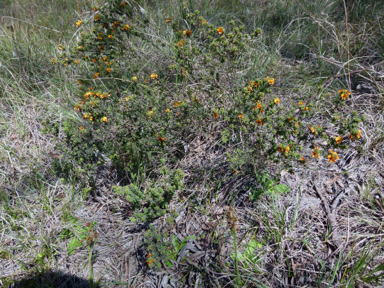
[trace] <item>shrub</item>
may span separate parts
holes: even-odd
[[[249,72],[255,57],[267,57],[260,40],[262,32],[259,28],[250,35],[244,33],[244,26],[237,27],[233,21],[224,27],[216,27],[210,24],[197,11],[191,12],[185,4],[181,19],[168,18],[163,20],[172,39],[171,43],[157,37],[159,33],[146,15],[139,12],[141,8],[130,2],[110,0],[100,9],[94,8],[93,27],[90,33],[81,32],[81,39],[76,47],[67,50],[60,46],[61,65],[75,65],[79,75],[79,101],[74,107],[79,116],[76,120],[70,120],[65,123],[66,144],[70,162],[66,169],[74,171],[78,164],[88,176],[94,173],[96,166],[110,159],[129,185],[114,189],[118,193],[124,194],[137,210],[144,207],[143,213],[135,215],[139,221],[149,221],[163,214],[175,191],[181,188],[182,171],[176,169],[181,158],[188,155],[188,147],[193,138],[199,136],[216,143],[217,148],[221,150],[234,173],[246,174],[256,179],[258,174],[275,164],[282,163],[279,169],[293,170],[294,166],[308,162],[311,156],[316,159],[323,155],[332,163],[338,160],[336,149],[346,148],[347,137],[331,136],[323,127],[310,124],[311,113],[324,110],[320,105],[272,94],[278,81],[270,75],[256,77]],[[337,125],[339,134],[350,133],[350,141],[361,137],[357,125],[361,120],[356,114],[342,117],[336,113],[348,101],[349,91],[341,89],[326,116]],[[316,146],[314,141],[321,138],[327,142],[320,147]],[[89,24],[79,20],[75,25],[79,27]],[[144,56],[153,60],[148,66]]]

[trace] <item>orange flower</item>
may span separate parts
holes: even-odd
[[[314,127],[310,126],[309,127],[310,131],[314,134],[317,135],[318,134],[315,129]]]
[[[258,83],[257,82],[253,82],[255,83],[253,84],[256,89],[258,85]]]
[[[190,36],[192,34],[191,30],[184,30],[183,33],[184,36]]]
[[[82,23],[82,21],[80,20],[75,23],[76,27],[79,27]]]
[[[358,130],[356,134],[357,135],[351,134],[349,138],[352,139],[355,137],[356,139],[360,139],[361,137],[360,132],[361,134],[361,130]]]
[[[305,111],[308,111],[309,109],[309,107],[305,107]]]
[[[93,77],[95,79],[99,77],[100,75],[100,73],[95,73]]]
[[[120,24],[119,23],[118,21],[114,21],[115,28],[116,27]]]
[[[283,152],[284,150],[284,149],[280,144],[278,150],[279,152]]]
[[[103,63],[104,62],[107,60],[107,56],[104,56],[102,59]]]
[[[158,75],[155,73],[154,73],[150,75],[151,79],[154,80],[158,78]]]
[[[300,159],[301,162],[304,163],[306,162],[306,159],[302,156]]]
[[[241,114],[237,116],[240,117],[238,118],[242,119],[244,115],[244,113]]]
[[[330,155],[328,155],[328,162],[332,162],[335,163],[335,161],[339,159],[339,158],[336,152],[334,152],[331,148],[330,153]]]
[[[97,21],[99,20],[99,14],[98,13],[94,16],[94,20]]]
[[[123,26],[122,29],[124,31],[129,31],[127,30],[131,27],[127,24]],[[116,26],[117,26],[117,25],[116,24]]]
[[[92,59],[90,60],[94,63],[98,61],[96,59]]]
[[[79,130],[83,130],[84,128],[84,126],[78,128]]]
[[[87,113],[85,114],[83,114],[83,118],[86,119],[90,118],[89,117],[89,114]]]
[[[90,116],[89,119],[92,123],[94,121],[94,117],[92,116]]]
[[[181,41],[178,41],[178,45],[182,47],[184,45],[185,41],[183,38]]]
[[[59,50],[61,51],[62,50],[62,46],[63,45],[59,44],[58,49]]]
[[[79,60],[75,60],[75,64],[79,64]]]
[[[127,2],[125,1],[120,5],[125,6],[127,5]]]
[[[274,85],[275,81],[274,78],[270,78],[272,79],[268,79],[268,84],[270,85]]]
[[[111,68],[107,68],[107,71],[108,73],[111,72]]]
[[[304,104],[301,100],[298,104],[300,106],[305,105],[305,102]]]
[[[217,119],[219,115],[216,113],[213,115],[215,119]]]
[[[175,108],[183,103],[181,102],[175,102],[174,105]]]
[[[219,35],[222,35],[220,34],[224,33],[224,29],[221,27],[219,27],[216,29]]]
[[[158,137],[158,139],[160,142],[164,142],[165,140],[165,138],[163,137]]]
[[[105,122],[109,121],[108,120],[106,116],[104,116],[103,118],[102,116],[102,121]]]
[[[256,106],[258,109],[262,109],[262,106],[260,102],[258,102]]]
[[[166,109],[165,112],[168,113],[171,111],[168,109]]]
[[[93,11],[98,11],[98,8],[94,6],[93,9]]]
[[[171,17],[168,19],[166,19],[166,22],[169,23],[171,22],[173,18]]]
[[[257,119],[256,122],[259,126],[263,125],[264,123],[261,119]]]
[[[335,142],[336,140],[337,144],[340,144],[342,140],[342,137],[335,137]]]
[[[113,36],[112,35],[108,35],[108,37],[110,40]]]
[[[51,60],[53,64],[56,64],[57,62],[56,63],[55,58],[52,58]]]
[[[78,81],[79,85],[82,85],[82,81],[80,80]]]
[[[279,104],[280,100],[281,99],[277,98],[275,100],[274,98],[274,102],[277,106]]]
[[[288,154],[290,150],[290,146],[288,146],[285,148],[285,152]]]
[[[343,99],[341,100],[346,100],[351,93],[347,90],[346,89],[342,89],[337,92],[339,93],[341,98]]]
[[[312,157],[315,158],[315,157],[319,159],[320,159],[320,155],[318,154],[319,150],[319,147],[317,146],[315,146],[314,150],[312,152]]]

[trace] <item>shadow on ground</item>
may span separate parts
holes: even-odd
[[[89,288],[90,284],[89,279],[80,278],[74,275],[66,274],[59,272],[46,272],[35,275],[31,276],[15,282],[9,285],[8,288],[60,288]],[[95,288],[100,286],[94,283]]]

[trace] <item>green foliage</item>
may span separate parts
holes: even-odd
[[[91,224],[92,223],[87,223],[84,227],[78,223],[78,219],[70,215],[68,215],[65,217],[70,227],[63,229],[59,235],[59,238],[64,239],[70,239],[67,245],[67,249],[68,255],[72,255],[76,250],[84,246],[84,244],[90,245],[97,237],[97,232],[95,232],[95,228],[97,224],[95,221]]]
[[[134,183],[130,184],[129,186],[119,187],[114,187],[114,190],[117,194],[125,196],[128,202],[132,203],[134,209],[137,210],[143,207],[142,212],[135,213],[136,221],[145,222],[150,221],[165,214],[167,210],[167,206],[172,199],[176,191],[180,189],[183,185],[182,180],[184,175],[180,169],[170,172],[165,165],[161,170],[161,174],[166,177],[155,183],[148,181],[144,184],[145,188],[142,192],[141,187]]]
[[[322,110],[322,104],[295,100],[273,94],[276,80],[269,76],[257,77],[248,70],[257,57],[268,56],[260,41],[261,30],[257,29],[251,34],[245,33],[245,27],[231,20],[226,27],[216,27],[208,22],[198,11],[191,12],[186,4],[179,18],[169,18],[164,21],[171,40],[159,42],[153,35],[158,33],[147,18],[134,3],[111,0],[101,8],[94,7],[93,25],[90,33],[81,32],[81,38],[76,47],[68,48],[59,46],[60,54],[58,65],[75,66],[79,76],[79,99],[74,108],[79,117],[64,122],[65,146],[59,147],[69,158],[61,160],[58,171],[75,175],[84,174],[91,181],[98,165],[110,159],[121,175],[127,175],[129,186],[117,188],[116,192],[125,195],[135,208],[144,210],[136,215],[138,221],[149,221],[162,215],[176,190],[181,188],[181,184],[172,184],[176,189],[165,188],[162,166],[166,166],[173,171],[182,157],[187,156],[190,138],[202,137],[215,141],[217,146],[225,151],[230,166],[234,173],[246,174],[261,182],[263,189],[251,193],[254,200],[264,191],[283,193],[288,191],[287,187],[268,183],[259,176],[261,171],[268,171],[270,166],[281,162],[282,168],[291,171],[295,166],[308,162],[308,148],[313,148],[318,155],[326,155],[329,148],[328,160],[333,163],[339,158],[334,150],[347,148],[346,142],[329,137],[322,126],[310,126],[311,113]],[[348,91],[342,88],[330,108],[335,115],[325,114],[336,123],[340,133],[350,132],[351,140],[359,139],[357,126],[363,119],[353,116],[341,121],[336,119],[338,110],[348,99]],[[153,59],[163,59],[146,66],[143,53],[149,53]],[[318,139],[326,141],[323,150],[313,144]],[[78,20],[75,25],[81,30],[84,25],[91,24]]]
[[[248,243],[247,243],[245,251],[242,254],[238,252],[237,255],[237,260],[243,262],[244,267],[252,269],[255,272],[261,272],[254,268],[256,264],[261,261],[260,257],[255,256],[255,250],[263,247],[263,244],[253,239]],[[230,256],[234,261],[236,257],[236,256],[233,252]]]

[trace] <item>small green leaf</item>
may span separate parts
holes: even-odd
[[[271,193],[278,194],[288,193],[290,191],[290,187],[284,184],[279,184],[275,186],[267,190],[267,191]]]

